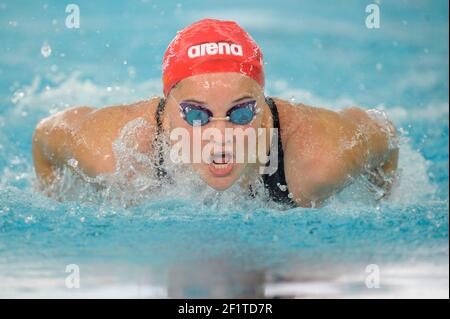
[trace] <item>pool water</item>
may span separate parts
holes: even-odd
[[[80,11],[80,29],[65,28],[65,4],[59,1],[37,1],[21,2],[0,0],[0,297],[344,297],[449,297],[449,291],[449,132],[449,84],[448,1],[377,1],[381,11],[381,28],[369,30],[365,24],[367,2],[354,0],[339,4],[329,1],[245,1],[232,1],[203,4],[198,1],[116,1],[77,1]],[[246,28],[262,48],[266,60],[266,94],[335,110],[350,106],[384,109],[397,126],[400,137],[400,178],[389,199],[376,203],[370,196],[363,181],[358,181],[319,209],[285,209],[264,201],[247,201],[233,189],[219,194],[198,183],[187,180],[175,186],[152,191],[135,201],[122,198],[120,190],[94,196],[91,189],[71,181],[69,188],[78,190],[77,197],[64,201],[47,198],[35,190],[31,151],[31,137],[36,123],[42,118],[68,107],[83,105],[101,106],[131,102],[161,94],[160,65],[165,48],[178,30],[198,19],[207,17],[233,19]],[[79,271],[80,288],[71,288],[70,280],[74,264]]]

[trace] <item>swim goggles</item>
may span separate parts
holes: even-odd
[[[246,101],[247,102],[240,103],[230,108],[227,112],[225,117],[214,117],[212,112],[208,109],[200,105],[186,102],[179,103],[181,117],[189,124],[192,126],[196,125],[196,126],[200,125],[201,126],[205,125],[211,121],[221,120],[225,120],[238,125],[245,125],[251,122],[255,116],[261,110],[256,108],[256,100]]]

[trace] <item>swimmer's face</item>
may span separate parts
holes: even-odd
[[[193,76],[182,80],[172,89],[167,99],[167,109],[171,130],[178,128],[183,128],[189,133],[190,157],[193,168],[208,185],[217,190],[224,190],[230,187],[245,172],[256,165],[249,157],[249,146],[248,139],[242,130],[251,129],[257,134],[262,122],[262,112],[256,115],[250,123],[243,125],[235,124],[225,120],[211,121],[205,125],[195,128],[185,121],[180,115],[179,103],[187,102],[199,105],[210,110],[214,117],[225,117],[228,110],[238,104],[248,101],[256,100],[256,107],[261,110],[265,104],[264,92],[257,82],[251,78],[241,74],[228,72],[229,73],[210,73]],[[228,127],[234,130],[231,139],[229,134],[225,135],[225,131]],[[239,152],[245,153],[244,160],[235,158]],[[217,135],[208,139],[205,134],[210,132]],[[193,154],[200,152],[199,148],[193,144],[201,145],[202,154]],[[194,135],[194,130],[202,133]],[[255,156],[255,151],[251,148],[251,153]],[[244,143],[238,143],[238,139]],[[193,157],[197,155],[197,160]],[[209,155],[209,160],[205,160]]]

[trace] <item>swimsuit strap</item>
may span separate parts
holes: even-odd
[[[163,143],[160,138],[163,132],[162,121],[162,116],[164,111],[165,105],[165,99],[161,98],[158,104],[155,117],[156,119],[157,127],[156,136],[154,140],[154,146],[157,151],[157,161],[156,165],[157,175],[160,178],[168,176],[166,170],[162,167],[164,162],[163,149]]]
[[[156,114],[156,118],[157,126],[158,130],[162,130],[162,122],[161,118],[165,107],[165,99],[163,98],[161,98],[158,104]]]
[[[296,206],[295,202],[289,197],[289,191],[287,188],[287,184],[285,176],[284,161],[284,154],[281,136],[281,130],[280,126],[279,115],[276,104],[272,98],[266,97],[266,103],[271,111],[273,120],[273,128],[278,130],[278,167],[275,173],[271,175],[267,174],[262,175],[262,177],[264,184],[268,190],[271,197],[275,201],[290,205],[294,208]],[[270,161],[265,165],[270,167]],[[269,154],[270,156],[270,149]]]
[[[278,131],[278,158],[280,159],[284,159],[284,154],[282,145],[281,134],[281,130],[279,118],[279,114],[277,108],[277,107],[273,99],[269,97],[266,97],[265,99],[268,106],[271,111],[272,115],[273,123],[273,128],[276,128]],[[279,165],[283,165],[284,163],[279,161]],[[284,172],[284,165],[283,167],[283,174]]]

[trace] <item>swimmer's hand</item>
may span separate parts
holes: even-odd
[[[381,192],[376,192],[380,194],[377,198],[378,201],[385,198],[390,195],[393,187],[396,183],[398,179],[398,175],[397,170],[399,150],[397,148],[392,150],[390,155],[388,159],[378,167],[370,171],[365,174],[367,178],[372,184],[381,189]]]

